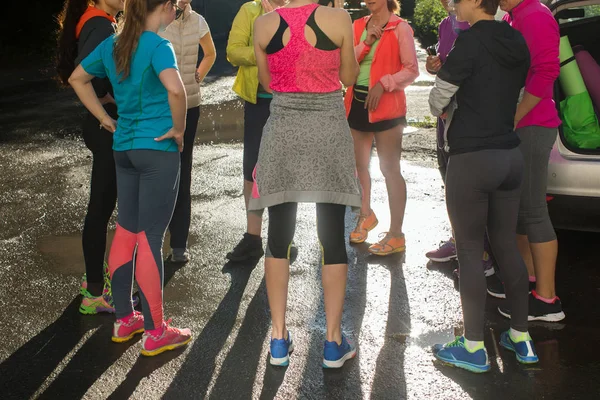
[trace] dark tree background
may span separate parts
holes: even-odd
[[[5,16],[0,27],[0,58],[4,69],[28,63],[49,61],[53,55],[57,28],[56,17],[63,5],[63,0],[33,0],[28,2],[12,1],[5,1]],[[233,20],[239,8],[246,0],[192,0],[193,7],[206,18],[216,39],[223,41],[229,31]],[[415,0],[404,0],[402,6],[402,16],[412,16]],[[360,8],[360,0],[347,0],[349,8]]]

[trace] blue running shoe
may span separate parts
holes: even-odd
[[[290,353],[292,353],[294,345],[292,339],[291,334],[288,330],[288,339],[272,339],[270,343],[270,364],[276,366],[289,366],[289,357]]]
[[[490,370],[490,366],[486,349],[483,347],[473,352],[468,351],[464,345],[465,340],[463,336],[459,336],[455,340],[444,345],[435,345],[432,347],[433,355],[439,360],[446,364],[467,370],[476,373],[483,373]]]
[[[513,340],[508,330],[500,335],[500,345],[506,349],[514,352],[518,361],[523,364],[534,364],[540,361],[535,350],[534,345],[529,333],[522,333],[521,337],[516,341]]]
[[[325,341],[324,345],[324,349],[323,368],[341,368],[344,364],[346,360],[351,359],[355,357],[357,352],[355,346],[348,342],[347,338],[342,334],[342,342],[339,346],[334,340],[333,342]]]

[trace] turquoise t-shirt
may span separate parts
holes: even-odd
[[[115,39],[114,35],[106,39],[86,58],[82,61],[81,65],[88,74],[101,78],[108,77],[113,87],[115,100],[117,104],[119,117],[116,131],[113,138],[113,151],[126,151],[136,149],[143,149],[178,152],[178,146],[172,138],[157,142],[154,139],[165,134],[173,127],[172,116],[168,101],[168,93],[159,78],[159,74],[166,69],[171,68],[177,69],[176,57],[171,43],[152,32],[146,31],[141,34],[138,46],[132,58],[130,73],[126,79],[122,81],[117,73],[113,53]]]

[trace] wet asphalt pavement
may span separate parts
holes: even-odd
[[[192,259],[188,265],[165,264],[165,313],[177,326],[190,327],[195,337],[187,348],[151,358],[139,356],[140,340],[118,345],[111,342],[112,316],[80,316],[78,288],[84,267],[79,238],[88,195],[91,159],[73,124],[73,114],[63,115],[55,107],[75,108],[67,92],[47,98],[62,105],[43,108],[37,99],[9,110],[3,107],[0,120],[10,131],[0,138],[0,330],[0,399],[105,399],[203,399],[508,399],[600,399],[600,352],[599,317],[600,273],[597,260],[598,234],[561,231],[557,285],[568,318],[559,324],[531,323],[531,330],[541,360],[538,366],[524,367],[518,364],[512,354],[498,348],[497,341],[509,323],[495,311],[502,301],[488,297],[486,304],[486,343],[493,370],[484,376],[435,364],[429,349],[432,344],[446,342],[461,332],[460,300],[451,274],[456,264],[429,264],[423,254],[450,236],[441,180],[436,168],[432,129],[414,130],[404,138],[403,172],[407,181],[409,198],[405,222],[407,253],[384,258],[367,255],[366,246],[348,246],[350,265],[343,329],[358,344],[358,356],[339,370],[323,370],[321,363],[325,321],[320,280],[319,254],[313,205],[300,205],[295,240],[300,252],[291,269],[288,321],[296,346],[288,368],[270,367],[267,357],[270,322],[263,272],[263,260],[251,265],[226,263],[224,256],[238,242],[246,226],[242,192],[242,145],[226,142],[228,135],[211,137],[210,123],[223,120],[221,131],[239,139],[240,106],[227,92],[231,77],[212,79],[205,100],[207,104],[194,155],[193,199],[190,247]],[[385,185],[373,155],[373,207],[381,223],[369,236],[370,243],[389,225]],[[423,81],[409,90],[410,117],[421,119],[427,114],[428,83]],[[347,235],[354,225],[354,215],[347,211]],[[11,88],[2,92],[5,101]],[[204,125],[209,136],[200,134]]]

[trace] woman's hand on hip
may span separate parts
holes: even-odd
[[[167,133],[160,137],[154,139],[158,142],[161,141],[168,139],[173,139],[176,143],[178,146],[179,152],[183,152],[183,145],[184,131],[179,131],[173,128],[167,132]]]
[[[384,93],[384,89],[381,83],[379,82],[370,89],[365,101],[365,107],[370,111],[375,111],[379,104],[381,97]]]

